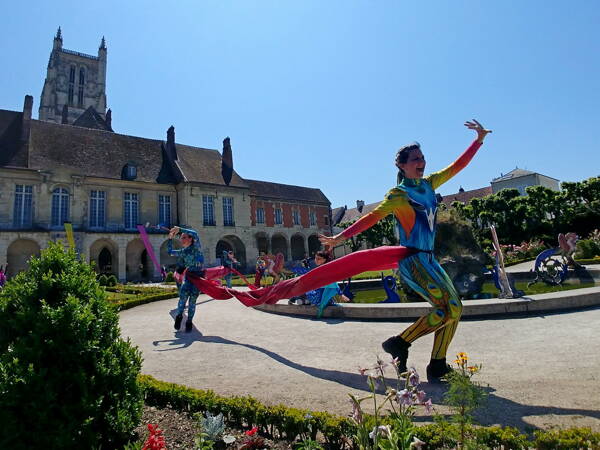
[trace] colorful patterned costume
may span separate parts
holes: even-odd
[[[199,276],[203,276],[204,272],[203,268],[204,260],[199,237],[196,231],[192,229],[179,228],[181,233],[185,233],[193,237],[194,241],[190,246],[179,249],[173,249],[172,244],[172,239],[168,239],[167,248],[169,255],[177,257],[177,270],[180,271],[186,270],[186,275],[181,285],[178,285],[179,291],[179,298],[177,315],[182,315],[187,302],[188,304],[188,313],[187,320],[191,321],[194,316],[196,307],[196,302],[200,291],[189,279],[187,275],[191,274]]]
[[[403,179],[399,185],[389,191],[385,198],[375,210],[362,217],[342,233],[344,237],[348,238],[367,229],[388,215],[393,214],[397,221],[401,245],[416,250],[415,254],[399,262],[400,273],[410,287],[434,307],[433,311],[422,317],[399,336],[409,343],[428,333],[435,332],[432,359],[440,359],[445,357],[450,342],[456,330],[462,311],[462,304],[449,277],[436,260],[433,254],[437,205],[435,190],[465,167],[480,147],[480,143],[474,141],[458,160],[447,168],[421,179]]]
[[[437,207],[435,190],[455,175],[467,165],[482,145],[476,139],[457,160],[446,168],[421,179],[405,179],[388,193],[385,198],[376,209],[362,217],[341,234],[347,238],[364,231],[391,213],[396,217],[401,246],[386,246],[355,252],[320,266],[299,277],[286,280],[267,288],[244,292],[213,287],[204,280],[193,277],[192,281],[205,290],[212,298],[225,299],[234,296],[248,307],[264,303],[275,303],[280,299],[293,297],[368,270],[384,270],[397,267],[408,284],[435,308],[419,319],[399,336],[409,343],[428,333],[435,332],[432,360],[444,360],[450,342],[456,330],[462,311],[462,305],[450,279],[435,259],[433,253]]]

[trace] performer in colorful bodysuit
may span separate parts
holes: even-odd
[[[272,304],[281,299],[288,299],[369,270],[381,271],[398,267],[409,285],[434,307],[430,313],[422,317],[398,336],[393,336],[382,344],[384,349],[398,359],[399,369],[405,372],[409,346],[418,338],[434,331],[435,335],[431,361],[427,368],[428,378],[433,382],[447,373],[449,369],[445,360],[447,349],[454,335],[462,310],[462,305],[450,279],[435,259],[433,253],[437,204],[435,190],[455,175],[469,163],[490,131],[474,120],[464,123],[468,128],[477,132],[477,138],[457,160],[445,169],[423,178],[425,163],[419,144],[415,143],[402,148],[397,152],[396,161],[400,178],[396,187],[391,189],[378,207],[338,235],[332,237],[320,236],[321,243],[332,248],[348,238],[367,229],[389,214],[393,214],[396,219],[402,246],[386,246],[355,252],[322,265],[299,277],[286,280],[272,286],[250,291],[238,291],[214,286],[207,280],[193,276],[192,281],[214,299],[226,299],[234,296],[246,306],[254,306],[265,303]]]
[[[333,246],[369,228],[389,214],[393,214],[397,220],[401,245],[413,249],[415,253],[399,262],[400,273],[410,287],[433,306],[433,311],[419,319],[399,335],[391,337],[382,344],[383,349],[394,357],[398,358],[400,371],[406,370],[408,350],[412,342],[425,335],[434,332],[435,334],[431,360],[427,368],[428,379],[438,379],[449,371],[446,361],[447,349],[455,333],[462,311],[462,304],[449,277],[436,260],[433,253],[437,204],[435,190],[455,175],[467,165],[480,147],[490,130],[486,130],[476,120],[465,122],[466,127],[477,131],[477,138],[455,162],[446,168],[424,178],[425,159],[417,142],[403,147],[397,152],[396,165],[399,170],[398,185],[389,191],[385,198],[376,209],[362,217],[334,238],[322,237],[321,241],[326,245]]]
[[[187,274],[191,274],[202,277],[204,276],[204,258],[201,249],[200,240],[196,231],[192,229],[181,228],[176,226],[170,229],[167,247],[169,255],[177,257],[177,273],[181,276],[183,276],[181,284],[178,283],[179,291],[179,298],[177,314],[175,318],[174,328],[179,331],[186,303],[188,303],[188,313],[185,328],[186,332],[192,331],[192,322],[195,312],[197,299],[200,292],[198,288],[188,280]],[[172,239],[180,233],[181,249],[173,249]]]
[[[350,301],[341,291],[336,281],[320,288],[306,293],[306,297],[312,305],[317,306],[317,318],[321,318],[324,311],[327,306],[335,305],[338,303],[346,303]],[[333,256],[330,252],[324,251],[319,251],[315,253],[314,261],[317,267],[329,262],[333,260]]]

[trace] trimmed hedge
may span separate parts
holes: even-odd
[[[306,435],[310,434],[313,441],[319,433],[325,440],[326,448],[337,449],[352,448],[352,437],[356,431],[356,426],[347,418],[327,413],[287,407],[283,405],[266,406],[251,396],[223,397],[216,394],[211,390],[198,390],[175,384],[160,381],[148,375],[139,375],[138,381],[144,392],[146,405],[162,408],[169,407],[189,414],[208,411],[212,414],[222,413],[228,423],[235,427],[258,427],[262,435],[286,440],[292,442],[302,434]],[[535,449],[561,449],[600,448],[600,433],[593,432],[588,428],[573,428],[562,430],[535,430],[533,441],[513,427],[500,427],[496,426],[484,427],[468,426],[468,434],[479,448],[504,448],[516,450]],[[444,421],[417,427],[416,436],[427,444],[426,449],[456,448],[458,442],[457,438],[460,434],[457,426]],[[364,417],[369,421],[373,417]],[[388,422],[384,417],[383,423]]]
[[[144,392],[146,404],[150,406],[161,407],[169,406],[177,410],[188,413],[203,412],[207,411],[214,415],[222,413],[228,423],[237,427],[258,427],[262,434],[292,442],[301,434],[311,434],[314,440],[320,432],[329,448],[344,448],[347,444],[346,436],[353,435],[355,428],[349,419],[333,415],[326,412],[315,412],[307,410],[288,407],[284,405],[267,406],[250,396],[233,397],[229,398],[220,396],[209,390],[198,390],[172,383],[162,382],[148,375],[139,375],[138,380]]]
[[[129,309],[140,305],[150,303],[156,301],[169,299],[177,297],[177,293],[167,292],[167,293],[151,295],[143,296],[139,296],[133,299],[120,300],[114,301],[109,302],[116,307],[118,311]]]

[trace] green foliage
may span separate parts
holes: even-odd
[[[51,244],[39,258],[31,258],[29,271],[18,274],[0,293],[0,411],[1,428],[0,448],[49,448],[76,449],[97,447],[118,448],[126,442],[141,418],[142,392],[136,380],[141,368],[141,353],[127,341],[121,340],[116,311],[106,302],[104,290],[99,286],[92,268],[77,259],[73,251],[65,252],[60,244]]]
[[[138,379],[144,391],[147,405],[161,407],[170,406],[181,411],[192,412],[209,412],[213,414],[222,413],[227,424],[239,427],[257,427],[263,434],[292,441],[299,435],[310,436],[314,441],[319,432],[324,439],[327,447],[334,448],[344,448],[347,437],[353,434],[354,427],[348,419],[323,412],[315,412],[286,407],[282,405],[268,406],[262,404],[252,397],[236,397],[230,398],[218,396],[212,391],[197,390],[174,384],[159,381],[147,375],[141,375]]]
[[[488,242],[490,238],[489,226],[495,224],[500,243],[511,244],[537,239],[548,242],[555,242],[558,234],[572,231],[584,237],[594,229],[600,221],[600,177],[593,177],[580,182],[565,182],[561,184],[562,191],[555,191],[542,186],[533,186],[526,188],[527,196],[520,196],[516,189],[506,189],[486,197],[472,199],[466,206],[455,201],[452,205],[459,215],[470,222],[479,243],[484,249],[489,247]]]
[[[107,282],[106,286],[114,287],[115,286],[118,284],[118,281],[115,275],[113,274],[112,274],[107,277]]]
[[[457,437],[460,447],[464,446],[468,442],[473,438],[468,435],[468,427],[473,421],[472,413],[481,406],[486,398],[486,394],[480,386],[473,382],[471,378],[481,370],[481,366],[468,366],[468,354],[460,352],[457,356],[456,362],[457,367],[446,375],[446,379],[448,382],[448,389],[444,396],[444,403],[452,409],[454,413],[452,420],[459,427],[459,435]]]
[[[148,375],[141,375],[138,379],[143,389],[149,406],[164,407],[168,405],[180,411],[190,412],[209,411],[214,414],[223,413],[225,422],[236,426],[257,427],[265,435],[285,437],[283,421],[297,421],[302,413],[304,421],[298,426],[303,430],[298,433],[302,439],[293,447],[308,450],[316,449],[315,442],[303,444],[304,441],[315,441],[318,433],[326,440],[323,447],[330,449],[359,448],[358,442],[350,439],[357,434],[357,427],[350,419],[323,412],[304,411],[280,406],[274,407],[266,406],[251,397],[237,397],[231,398],[221,397],[210,391],[197,390],[174,384],[159,381]],[[591,432],[589,428],[574,428],[566,430],[535,431],[535,442],[530,442],[526,435],[520,434],[517,429],[509,427],[482,427],[466,424],[463,433],[470,438],[470,444],[477,448],[503,448],[517,450],[523,450],[531,448],[554,449],[597,448],[600,444],[600,433]],[[425,449],[455,448],[459,445],[461,432],[460,424],[448,422],[436,416],[436,423],[413,427],[413,436],[426,443]],[[372,429],[376,422],[374,417],[365,415],[364,419],[368,429]],[[379,423],[387,425],[393,424],[389,418],[382,417]]]
[[[170,272],[168,272],[165,278],[165,282],[175,282],[174,274],[171,270]]]
[[[588,428],[573,428],[569,429],[563,430],[534,431],[535,438],[534,443],[535,448],[541,450],[556,450],[600,448],[600,433],[594,433]]]
[[[600,256],[600,245],[595,240],[591,239],[582,239],[577,242],[577,248],[576,252],[574,256],[579,259],[591,259],[597,256]]]
[[[107,277],[105,274],[101,274],[97,277],[98,283],[101,286],[108,286],[108,282]]]

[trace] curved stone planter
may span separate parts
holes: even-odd
[[[500,315],[548,312],[582,308],[600,305],[600,286],[553,293],[538,294],[516,299],[493,299],[471,300],[464,301],[463,317],[480,317]],[[424,303],[370,304],[346,304],[326,308],[323,317],[329,318],[396,320],[413,320],[431,311],[430,304]],[[255,309],[266,312],[286,315],[301,316],[314,319],[316,315],[316,307],[307,305],[298,306],[287,304],[287,299],[272,305],[264,305],[256,306]]]

